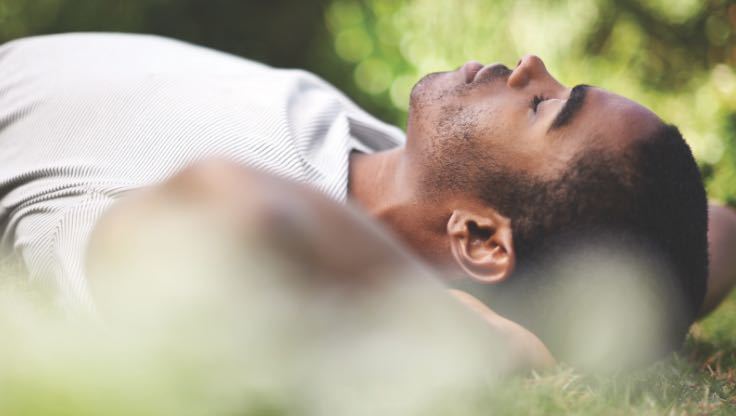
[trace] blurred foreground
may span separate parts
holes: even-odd
[[[147,223],[122,246],[135,260],[113,271],[99,291],[106,301],[98,314],[63,313],[18,289],[4,290],[0,304],[0,331],[5,335],[0,350],[0,415],[215,415],[219,414],[394,415],[468,413],[474,393],[488,389],[498,375],[506,372],[510,361],[496,358],[510,356],[484,333],[484,323],[447,295],[437,283],[400,276],[368,289],[324,284],[316,273],[247,242],[238,241],[186,213],[170,213],[169,220]]]
[[[203,415],[230,414],[373,415],[484,414],[493,409],[526,413],[547,408],[536,394],[566,397],[568,386],[555,385],[561,379],[577,383],[580,377],[566,368],[543,379],[541,390],[528,397],[528,379],[507,379],[518,358],[485,322],[454,300],[432,275],[422,275],[422,270],[396,268],[371,283],[350,284],[351,275],[328,276],[326,269],[314,268],[291,251],[275,251],[255,233],[236,234],[202,212],[163,206],[159,212],[147,210],[149,220],[119,235],[115,251],[102,257],[108,263],[95,266],[92,285],[102,302],[96,312],[61,312],[31,292],[8,282],[0,302],[0,329],[5,337],[0,349],[0,415]],[[569,354],[590,374],[616,373],[623,363],[650,355],[664,318],[638,281],[647,268],[613,251],[588,249],[549,268],[547,278],[566,276],[566,287],[579,290],[550,292],[550,300],[576,310],[556,327]],[[591,297],[591,280],[598,283]],[[591,375],[592,381],[611,376]],[[628,305],[617,301],[627,295]]]

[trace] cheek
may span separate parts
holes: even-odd
[[[548,153],[554,151],[553,146],[545,142],[544,134],[538,137],[533,134],[533,130],[530,125],[528,116],[525,112],[505,107],[487,107],[483,117],[477,127],[480,138],[480,148],[503,168],[531,172],[538,172],[539,168],[548,164]]]
[[[522,143],[521,136],[523,130],[512,111],[506,108],[499,106],[485,106],[478,113],[478,120],[475,127],[481,145],[494,152],[509,152]]]
[[[476,145],[480,143],[483,134],[483,130],[480,123],[482,115],[482,110],[477,108],[455,104],[443,106],[438,113],[433,127],[435,140],[451,148],[446,150],[451,151],[453,146],[461,148],[471,144]]]

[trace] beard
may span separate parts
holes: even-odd
[[[458,105],[437,105],[438,100],[422,102],[412,108],[413,112],[410,116],[410,123],[413,123],[415,132],[419,132],[419,151],[415,156],[424,167],[420,182],[421,194],[437,196],[441,193],[465,193],[476,187],[475,180],[490,165],[495,165],[492,156],[482,144],[482,131],[479,127],[479,119],[482,115],[479,110]]]
[[[412,106],[421,105],[429,100],[441,100],[450,96],[462,96],[483,85],[498,82],[504,82],[510,75],[512,71],[507,67],[501,64],[494,64],[482,69],[471,82],[458,82],[451,85],[438,85],[441,77],[448,75],[457,71],[437,72],[429,73],[423,77],[414,85],[410,94],[410,111]]]
[[[430,103],[434,101],[442,95],[444,95],[438,92],[437,79],[445,73],[442,72],[433,72],[435,73],[430,73],[421,78],[412,88],[410,93],[409,108],[409,122],[411,122],[412,114],[417,113],[424,113],[424,108]]]
[[[416,83],[411,92],[407,128],[407,135],[412,142],[413,156],[423,167],[419,183],[424,195],[437,197],[440,193],[466,193],[477,187],[477,178],[485,176],[499,167],[492,150],[488,148],[485,138],[492,135],[484,121],[489,115],[486,109],[480,106],[462,104],[462,97],[480,85],[500,80],[507,70],[489,71],[487,75],[472,83],[454,82],[449,73],[440,72],[427,74]]]

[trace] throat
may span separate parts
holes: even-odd
[[[386,152],[371,154],[352,153],[350,159],[349,199],[371,217],[381,223],[413,253],[428,263],[435,265],[444,264],[447,260],[449,249],[446,242],[446,227],[447,219],[443,209],[437,203],[430,203],[417,195],[418,190],[412,181],[412,176],[408,174],[411,170],[406,167],[403,157],[403,147]]]
[[[370,154],[355,152],[351,153],[349,165],[348,192],[349,199],[360,207],[371,216],[380,219],[389,211],[393,210],[396,206],[404,204],[406,200],[410,199],[411,189],[406,182],[403,165],[403,148],[396,148],[388,151]]]

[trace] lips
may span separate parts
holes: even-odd
[[[479,82],[501,78],[502,79],[506,78],[510,76],[512,72],[508,67],[502,64],[498,63],[494,64],[488,65],[484,67],[476,73],[473,80]]]
[[[462,70],[465,75],[465,82],[470,84],[474,80],[476,75],[484,68],[484,65],[476,61],[470,61],[463,65]]]
[[[465,83],[471,83],[480,80],[508,77],[512,72],[509,68],[502,64],[493,64],[485,66],[476,61],[470,61],[463,65],[462,69],[465,75]]]

